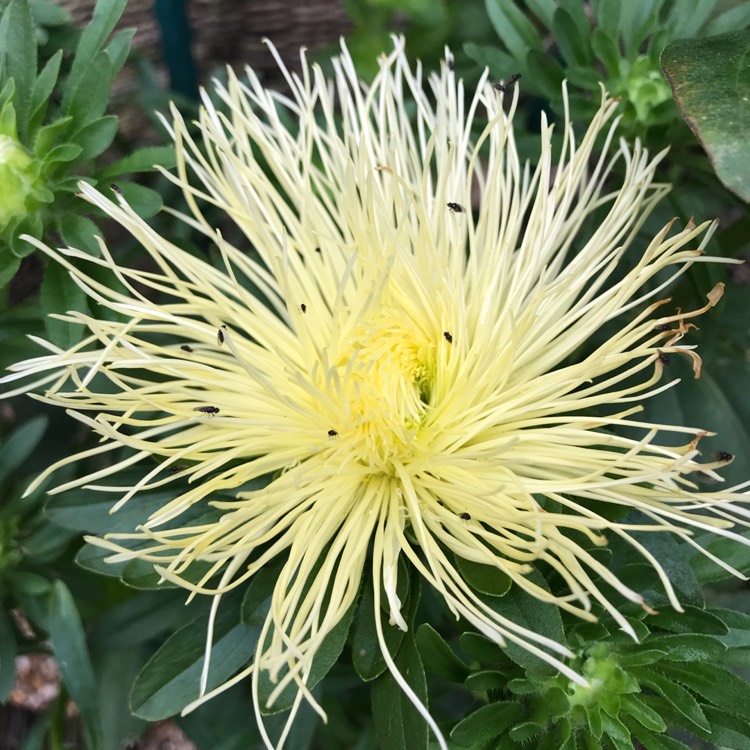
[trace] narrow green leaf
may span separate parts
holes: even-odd
[[[661,57],[661,65],[672,87],[675,99],[683,117],[705,149],[719,178],[725,186],[746,201],[750,201],[750,139],[748,131],[747,103],[750,99],[750,30],[732,32],[707,39],[686,39],[674,41],[666,47]]]
[[[453,682],[463,682],[469,671],[465,663],[458,657],[450,646],[434,628],[428,623],[423,623],[416,631],[416,642],[423,660],[431,672]]]
[[[704,29],[704,36],[710,37],[746,28],[750,25],[750,3],[743,2],[725,10],[711,19],[706,25]]]
[[[46,416],[37,416],[21,424],[10,433],[4,441],[0,453],[0,483],[4,482],[11,474],[17,473],[25,461],[35,450],[42,438],[47,428],[48,420]]]
[[[486,9],[491,22],[500,39],[515,60],[520,61],[525,60],[528,50],[539,50],[543,49],[542,41],[532,22],[513,0],[486,0]]]
[[[50,98],[57,83],[63,54],[62,50],[58,50],[47,62],[34,83],[31,96],[29,129],[28,134],[29,139],[34,139],[37,130],[41,125],[46,114]]]
[[[102,728],[100,723],[98,689],[88,651],[81,621],[73,596],[62,581],[57,581],[52,585],[47,602],[46,616],[43,626],[47,630],[64,683],[81,714],[87,739],[87,746],[93,750],[102,748]]]
[[[136,679],[131,695],[131,709],[136,716],[151,721],[167,718],[177,713],[188,704],[199,697],[200,680],[204,662],[208,614],[196,618],[172,635],[144,666]],[[232,676],[252,659],[261,630],[260,626],[246,626],[238,621],[239,597],[231,596],[223,601],[216,619],[212,646],[207,690],[211,690]]]
[[[105,168],[101,174],[101,180],[109,180],[113,178],[141,172],[154,171],[158,165],[167,169],[174,168],[176,161],[176,153],[173,146],[155,146],[141,148],[114,162]]]
[[[659,671],[684,686],[726,711],[744,719],[750,719],[750,685],[744,680],[732,672],[719,666],[710,663],[692,664],[678,664],[665,662],[659,665]]]
[[[72,116],[78,128],[86,125],[102,116],[106,110],[114,75],[111,60],[103,50],[97,55],[83,75],[78,88],[72,96],[63,111],[68,115]]]
[[[703,706],[704,711],[711,725],[710,741],[720,747],[727,747],[736,750],[750,750],[750,722],[740,718],[720,708],[712,706]]]
[[[648,731],[641,727],[631,727],[634,733],[637,738],[647,750],[690,750],[690,747],[679,741],[666,735],[656,734]]]
[[[708,662],[720,659],[726,651],[726,646],[719,640],[710,636],[698,634],[676,634],[648,638],[647,647],[666,651],[665,660],[683,662]]]
[[[106,48],[106,52],[111,62],[111,67],[112,73],[116,75],[125,63],[128,56],[133,38],[137,29],[123,29],[114,34]]]
[[[388,670],[373,684],[372,695],[373,720],[378,741],[381,748],[407,748],[411,750],[427,750],[429,737],[428,725]],[[423,665],[413,637],[407,636],[394,660],[397,668],[418,699],[426,706],[428,701],[426,680]]]
[[[698,703],[689,692],[663,675],[645,667],[637,667],[630,670],[631,674],[637,679],[642,686],[646,686],[652,689],[666,701],[674,711],[686,719],[688,728],[710,731],[709,722]]]
[[[111,144],[116,134],[118,125],[118,118],[112,114],[93,121],[71,135],[71,140],[81,146],[82,150],[78,158],[82,160],[91,160],[103,153]]]
[[[622,709],[629,714],[645,727],[650,730],[661,733],[666,731],[667,725],[659,714],[650,707],[639,697],[633,694],[623,694],[621,698]]]
[[[375,621],[374,601],[372,584],[368,577],[364,583],[362,597],[355,617],[352,635],[352,660],[355,670],[362,680],[369,681],[375,679],[386,670],[386,663],[382,655],[381,648],[378,642]],[[391,654],[399,652],[406,633],[394,625],[389,625],[382,613],[377,613],[381,618],[386,647]]]
[[[726,635],[729,631],[727,625],[719,617],[704,609],[688,605],[682,613],[672,610],[664,610],[646,619],[648,624],[652,628],[659,628],[679,633],[700,633],[714,635]]]
[[[0,21],[0,52],[2,63],[1,67],[4,80],[11,78],[15,79],[16,89],[14,103],[16,111],[18,134],[21,139],[25,139],[31,107],[32,93],[37,72],[37,46],[33,19],[30,7],[29,0],[12,0],[7,6]]]
[[[45,324],[51,341],[66,350],[79,341],[83,334],[83,326],[71,323],[50,316],[54,314],[64,313],[70,311],[88,311],[86,296],[82,290],[73,282],[67,270],[62,266],[55,263],[47,263],[41,289],[40,300],[42,311],[46,315]]]
[[[92,18],[80,37],[71,69],[66,85],[65,95],[63,101],[63,109],[67,110],[80,85],[116,24],[125,8],[127,0],[100,0],[96,3]]]

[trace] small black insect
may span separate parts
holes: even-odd
[[[122,192],[118,185],[114,183],[113,183],[109,186],[112,190],[112,191],[119,195],[122,195]]]
[[[655,326],[655,330],[659,332],[664,332],[673,330],[672,326],[669,324],[660,324]]]
[[[670,365],[670,357],[666,354],[662,352],[660,352],[658,356],[658,361],[664,366],[666,366]]]
[[[444,337],[447,342],[452,344],[453,342],[453,337],[451,333],[447,331],[444,331],[443,334]]]
[[[193,353],[194,351],[192,347],[186,344],[180,345],[180,349],[188,353]]]
[[[169,469],[170,473],[176,473],[184,471],[188,468],[186,465],[173,464],[175,465],[170,466]]]
[[[209,405],[201,406],[193,408],[194,411],[203,413],[209,415],[214,415],[219,413],[220,409],[217,407]]]
[[[454,202],[448,202],[447,207],[452,211],[456,213],[463,213],[464,209],[462,205],[458,203]]]
[[[322,254],[322,251],[320,247],[315,247],[314,251],[319,254]]]
[[[467,512],[462,512],[459,517],[463,520],[466,521],[470,521],[471,519],[471,515]]]
[[[521,73],[517,73],[510,76],[504,83],[500,82],[493,83],[493,88],[498,91],[503,92],[511,90],[515,85],[521,77]]]
[[[302,313],[306,313],[307,307],[307,305],[303,303],[300,305],[300,309]]]
[[[715,456],[719,461],[728,462],[734,460],[734,455],[731,453],[723,450],[715,452]]]
[[[217,340],[219,345],[224,344],[226,338],[225,334],[227,330],[226,325],[221,325],[217,331]]]
[[[338,432],[334,429],[329,429],[327,433],[329,437],[333,438],[338,436]]]
[[[450,58],[447,58],[446,62],[448,69],[448,70],[452,71],[455,69],[455,65],[454,61],[452,57],[448,57]]]

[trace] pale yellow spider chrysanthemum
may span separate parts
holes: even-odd
[[[85,184],[82,195],[131,232],[152,259],[149,267],[121,268],[102,241],[98,258],[71,248],[38,247],[68,268],[73,279],[108,315],[97,318],[75,313],[65,316],[89,331],[69,352],[42,341],[49,355],[18,364],[8,379],[31,376],[43,402],[64,407],[103,438],[100,446],[82,455],[101,455],[127,445],[133,453],[55,490],[99,484],[127,467],[142,466],[143,477],[114,506],[174,480],[176,465],[191,483],[132,533],[94,541],[114,551],[113,561],[136,557],[153,563],[164,578],[210,596],[241,586],[277,555],[288,554],[252,665],[230,682],[252,674],[257,705],[259,670],[288,685],[316,705],[304,686],[317,648],[357,598],[363,576],[372,576],[377,613],[383,590],[392,623],[406,629],[397,592],[398,560],[403,555],[456,613],[500,645],[511,641],[548,660],[576,681],[584,681],[563,663],[567,648],[500,616],[463,581],[450,554],[498,568],[527,593],[586,618],[600,605],[632,635],[632,627],[595,583],[602,580],[629,601],[645,602],[586,550],[615,534],[632,544],[657,571],[675,608],[680,605],[658,560],[630,534],[637,529],[671,533],[690,543],[697,529],[737,538],[730,526],[747,518],[736,493],[692,494],[691,472],[712,472],[718,463],[697,464],[699,430],[638,422],[639,402],[673,385],[663,381],[664,353],[685,353],[699,374],[700,359],[681,342],[695,317],[719,301],[721,285],[710,291],[704,309],[681,313],[659,295],[667,283],[703,257],[709,226],[666,227],[647,246],[635,238],[646,217],[668,188],[653,181],[658,158],[614,140],[615,101],[607,99],[580,141],[565,121],[561,154],[552,161],[552,127],[542,120],[538,165],[520,164],[511,127],[517,96],[490,86],[487,76],[469,93],[446,65],[425,84],[398,41],[371,86],[361,85],[347,50],[335,61],[332,81],[303,58],[301,77],[284,72],[290,94],[265,90],[253,74],[215,86],[221,109],[204,95],[197,143],[176,110],[171,128],[179,160],[174,182],[183,189],[191,214],[178,217],[216,244],[222,262],[213,265],[162,238],[116,194],[114,202]],[[226,512],[214,523],[163,529],[187,509],[261,477],[270,477],[264,488],[213,504]],[[536,560],[559,572],[569,591],[556,597],[527,577]],[[640,525],[609,522],[590,508],[592,501],[633,508],[646,520]],[[242,237],[230,244],[203,214],[208,204],[235,223]],[[614,333],[577,363],[569,356],[612,320]],[[182,576],[198,560],[213,564],[200,584]],[[385,647],[382,623],[375,622],[388,667],[417,703]],[[681,447],[665,447],[663,430],[686,435]],[[620,262],[633,241],[640,254],[634,266]],[[611,178],[615,161],[622,166],[621,185]],[[117,542],[147,541],[135,552]],[[624,425],[641,438],[619,436]],[[118,284],[101,282],[106,271]]]

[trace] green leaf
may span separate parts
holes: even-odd
[[[377,679],[372,688],[372,706],[376,737],[381,748],[407,748],[411,750],[427,750],[429,736],[428,725],[396,681],[391,672],[388,671]],[[418,699],[426,706],[428,701],[426,680],[423,666],[415,641],[411,636],[407,636],[394,660],[397,668]]]
[[[16,681],[16,658],[18,651],[18,645],[16,641],[13,627],[10,619],[3,608],[0,608],[0,702],[5,702],[14,686]]]
[[[141,172],[154,171],[158,165],[166,169],[174,168],[176,161],[176,152],[174,146],[155,146],[141,148],[107,166],[100,175],[100,180],[107,180],[124,175]]]
[[[201,675],[204,661],[208,620],[208,614],[196,618],[172,635],[146,663],[136,679],[131,695],[131,710],[138,717],[152,721],[170,717],[199,697]],[[208,691],[222,684],[252,659],[261,630],[260,626],[246,626],[238,621],[238,611],[239,601],[237,596],[227,596],[221,605],[215,623],[207,687]]]
[[[0,290],[13,279],[20,268],[21,258],[11,252],[12,253],[2,252],[3,257],[0,263]]]
[[[650,616],[646,621],[649,627],[662,629],[680,633],[701,633],[715,635],[725,635],[730,631],[724,621],[707,610],[692,606],[686,606],[683,613],[672,610],[664,610],[655,615]]]
[[[655,734],[637,726],[632,726],[633,722],[628,722],[631,728],[637,738],[647,750],[690,750],[690,747],[679,741],[666,735]]]
[[[372,583],[368,577],[364,583],[362,596],[355,616],[352,634],[352,660],[355,670],[362,680],[367,681],[375,679],[387,669],[377,637]],[[378,614],[381,618],[385,643],[390,654],[398,652],[405,637],[406,633],[394,625],[390,625],[382,612]],[[402,580],[406,577],[405,585],[408,586],[409,577],[408,568],[404,568],[404,573],[399,572],[399,589],[403,585]],[[405,598],[399,593],[402,603]],[[410,603],[405,602],[405,607]]]
[[[357,606],[356,600],[325,637],[315,653],[306,684],[308,689],[313,689],[333,667],[344,648]],[[274,576],[267,575],[257,581],[245,597],[242,608],[244,617],[262,627],[271,605],[271,599],[278,576],[275,570],[281,570],[283,560],[272,569]],[[272,682],[268,673],[264,671],[259,676],[259,701],[265,714],[274,714],[291,708],[297,695],[297,689],[293,681],[270,703],[271,695],[276,690],[276,682]],[[288,673],[283,669],[278,676],[279,682]],[[273,632],[268,632],[267,641],[273,636]],[[313,572],[311,576],[317,575]]]
[[[167,632],[180,626],[192,618],[201,602],[196,601],[186,604],[189,592],[180,589],[156,591],[138,592],[108,610],[96,622],[90,633],[90,642],[94,649],[105,650],[129,649],[155,640]]]
[[[729,747],[735,750],[750,750],[750,723],[714,706],[702,706],[711,725],[710,741],[720,747]]]
[[[689,692],[663,675],[645,667],[630,668],[631,674],[637,679],[642,686],[646,686],[652,689],[665,700],[672,709],[687,720],[686,726],[691,730],[700,729],[710,732],[710,727],[705,715],[697,702]]]
[[[101,234],[100,230],[94,222],[88,218],[78,213],[68,212],[60,217],[58,228],[64,242],[70,247],[85,251],[92,255],[98,255],[99,249],[95,237]]]
[[[133,210],[144,218],[149,218],[157,214],[163,208],[163,203],[161,195],[153,189],[131,182],[123,182],[118,184],[122,194]]]
[[[65,163],[72,162],[78,159],[83,150],[78,144],[70,143],[63,143],[53,148],[44,155],[45,169],[49,170],[49,166],[61,163]]]
[[[88,311],[86,294],[74,283],[67,270],[60,264],[49,262],[46,267],[41,289],[40,300],[42,311],[46,315],[45,324],[51,341],[64,349],[68,349],[80,340],[83,334],[83,325],[71,323],[49,316],[74,311]]]
[[[651,708],[639,697],[633,694],[624,694],[620,696],[622,709],[628,713],[646,728],[656,732],[663,732],[667,730],[667,725],[659,714]]]
[[[457,556],[455,560],[457,568],[466,582],[478,592],[491,596],[502,597],[510,590],[512,582],[509,576],[496,567],[467,560]]]
[[[70,99],[63,111],[68,115],[72,116],[78,128],[86,125],[102,116],[106,110],[114,75],[111,62],[106,52],[103,51],[96,56],[91,65],[84,73],[78,89]]]
[[[102,117],[91,122],[75,133],[71,135],[71,140],[82,147],[82,151],[79,157],[80,160],[91,160],[103,153],[111,144],[116,134],[118,125],[118,118],[113,115]]]
[[[66,83],[66,89],[63,101],[63,109],[67,111],[83,80],[91,69],[96,57],[120,18],[128,0],[99,0],[95,6],[92,19],[81,34],[69,76]],[[112,64],[108,61],[108,67]]]
[[[566,640],[559,608],[554,604],[542,601],[525,592],[518,586],[513,586],[504,597],[485,599],[485,603],[502,616],[516,624],[533,632],[551,639],[561,644],[565,644]],[[540,658],[530,653],[516,643],[508,642],[504,650],[508,657],[521,666],[541,674],[556,674],[556,669]],[[546,589],[546,582],[540,574],[534,573],[527,576],[532,582]]]
[[[0,453],[0,483],[4,482],[11,474],[17,473],[23,464],[35,450],[42,438],[47,428],[48,420],[46,416],[37,416],[21,424],[10,433],[3,442],[2,449]]]
[[[32,92],[30,109],[31,113],[29,125],[28,138],[33,138],[44,119],[50,99],[58,79],[63,54],[63,50],[58,50],[47,62],[34,83]]]
[[[24,140],[30,114],[33,88],[37,72],[37,46],[33,19],[28,0],[12,0],[7,6],[0,21],[0,57],[3,80],[14,78],[16,91],[14,102],[19,137]]]
[[[529,50],[543,50],[542,39],[533,24],[513,0],[486,0],[486,7],[489,18],[499,37],[512,56],[517,61],[524,61]]]
[[[687,665],[665,662],[659,665],[659,671],[663,673],[668,677],[688,688],[710,702],[735,715],[745,719],[750,719],[750,686],[747,682],[728,670],[710,663],[691,664]]]
[[[93,750],[102,747],[102,728],[100,723],[98,690],[88,651],[81,621],[73,596],[62,581],[56,581],[52,586],[48,597],[43,626],[48,633],[59,668],[65,685],[81,714],[87,741],[87,746]]]
[[[648,639],[647,647],[666,651],[665,660],[684,662],[701,662],[714,661],[720,659],[726,651],[726,646],[719,640],[710,636],[698,634],[677,634],[653,637]]]
[[[43,160],[48,153],[63,141],[72,121],[72,117],[63,117],[41,128],[37,134],[34,143],[34,153],[37,158]]]
[[[106,48],[106,52],[111,62],[111,69],[113,74],[117,74],[125,63],[128,56],[133,38],[137,29],[123,29],[114,34]]]
[[[416,631],[416,642],[423,660],[431,672],[453,682],[463,682],[469,671],[468,667],[456,654],[438,632],[428,623],[423,623]]]
[[[667,46],[661,57],[661,65],[672,87],[675,99],[683,117],[705,149],[719,178],[725,186],[746,201],[750,201],[750,140],[748,110],[750,99],[750,30],[731,32],[706,39],[687,39],[674,41]]]
[[[508,686],[508,676],[503,672],[496,670],[482,670],[478,671],[474,671],[465,678],[466,687],[473,692],[485,692],[493,690],[500,690]]]

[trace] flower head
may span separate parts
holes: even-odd
[[[285,71],[289,94],[265,90],[253,74],[215,86],[221,109],[204,95],[196,142],[176,109],[171,127],[179,162],[172,180],[182,188],[191,213],[176,215],[215,244],[219,263],[194,256],[155,232],[117,193],[113,201],[85,184],[81,193],[129,231],[150,255],[149,268],[121,267],[102,241],[98,258],[75,249],[38,247],[68,268],[73,279],[108,315],[68,314],[88,331],[82,342],[66,352],[46,343],[48,355],[16,365],[10,378],[38,376],[21,390],[44,387],[38,399],[64,407],[103,438],[92,453],[117,455],[106,467],[55,489],[92,485],[121,494],[115,509],[150,488],[174,483],[176,466],[190,484],[132,532],[95,540],[113,551],[112,560],[140,558],[189,591],[217,597],[244,584],[271,561],[285,555],[254,662],[231,682],[248,675],[264,670],[314,703],[305,686],[318,646],[356,602],[363,575],[373,579],[377,613],[382,595],[393,624],[406,628],[397,591],[399,559],[404,558],[440,593],[448,607],[498,644],[512,641],[545,658],[582,685],[586,681],[563,663],[568,648],[497,614],[463,581],[452,556],[493,566],[527,592],[587,619],[602,607],[634,636],[610,592],[648,606],[589,551],[615,534],[633,546],[656,569],[675,608],[680,606],[663,568],[633,532],[671,533],[692,544],[696,529],[734,537],[731,527],[746,517],[736,493],[695,494],[691,473],[712,473],[720,462],[697,463],[699,430],[637,421],[640,402],[672,385],[662,381],[668,356],[688,355],[698,375],[701,363],[692,346],[681,343],[695,317],[718,302],[722,285],[710,291],[705,308],[683,312],[658,295],[667,284],[703,256],[709,225],[666,226],[645,248],[635,235],[667,187],[653,181],[659,157],[614,141],[616,102],[604,97],[598,114],[579,141],[566,121],[561,154],[553,158],[551,125],[542,120],[540,157],[535,168],[519,162],[512,125],[517,96],[492,87],[485,76],[471,93],[447,66],[423,83],[421,68],[411,69],[399,40],[370,87],[361,84],[345,48],[331,81],[303,59],[300,78]],[[557,572],[569,590],[556,596],[528,576],[539,562]],[[141,480],[125,490],[101,482],[131,466],[143,466]],[[639,519],[614,522],[600,515],[601,503],[640,512]],[[211,522],[178,522],[195,505],[224,511]],[[573,355],[607,323],[614,332],[582,358]],[[206,214],[221,210],[236,226],[231,242]],[[375,621],[388,667],[408,692],[385,646],[382,623]],[[667,431],[686,436],[679,447],[659,439]],[[640,254],[634,266],[621,263],[632,243]],[[200,581],[189,574],[200,561],[208,566]],[[623,164],[622,184],[613,185],[613,165]],[[234,501],[216,501],[217,492],[237,491]]]

